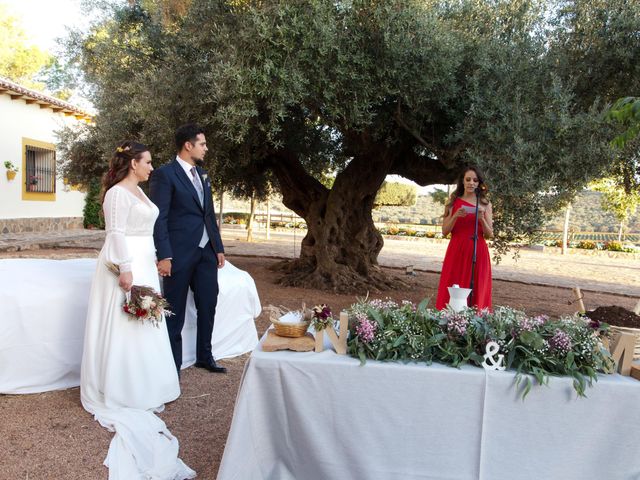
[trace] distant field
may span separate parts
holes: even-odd
[[[597,192],[585,191],[577,196],[573,204],[570,217],[570,229],[575,232],[574,240],[581,240],[604,241],[617,239],[619,224],[611,214],[602,210],[601,205],[601,194]],[[419,195],[414,206],[396,207],[382,207],[372,210],[372,216],[377,225],[404,227],[419,230],[434,229],[433,225],[442,221],[443,206],[434,202],[430,195]],[[245,200],[234,199],[225,194],[224,212],[249,212],[249,202]],[[558,232],[563,228],[565,213],[563,209],[554,216],[548,218],[544,228],[552,232]],[[627,230],[634,233],[627,236],[627,241],[633,241],[637,243],[640,230],[640,212],[638,212],[627,222]],[[271,212],[283,212],[285,218],[293,213],[285,207],[278,195],[271,199]],[[266,213],[266,202],[258,203],[257,209],[259,213]],[[597,240],[588,235],[607,235]],[[556,238],[550,235],[548,239]]]
[[[598,232],[576,232],[569,234],[569,241],[579,241],[586,240],[603,243],[618,240],[618,233]],[[640,234],[634,233],[622,235],[623,242],[629,242],[637,245],[640,244]],[[554,231],[544,231],[543,236],[544,240],[562,240],[562,232]]]
[[[376,221],[374,225],[386,235],[390,229],[397,230],[397,235],[404,236],[409,232],[409,236],[425,236],[425,234],[440,234],[441,230],[441,224],[426,224],[387,222],[380,222]],[[569,242],[590,241],[601,243],[617,241],[618,237],[618,233],[606,232],[569,232]],[[283,213],[279,212],[271,215],[272,225],[292,228],[295,224],[299,227],[306,228],[304,220],[296,215]],[[542,232],[543,241],[558,241],[562,240],[562,231],[552,230]],[[636,245],[640,245],[640,233],[623,234],[622,241],[625,243],[631,243]],[[266,221],[266,214],[258,213],[256,217],[258,228],[263,228]]]

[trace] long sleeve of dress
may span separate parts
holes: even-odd
[[[117,187],[113,187],[106,192],[103,207],[105,222],[106,237],[103,252],[107,261],[115,264],[119,266],[121,272],[126,272],[131,271],[131,258],[127,246],[125,238],[126,227],[131,205],[128,193]]]

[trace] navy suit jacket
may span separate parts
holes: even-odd
[[[198,194],[191,180],[176,159],[173,161],[153,171],[150,180],[150,197],[159,209],[159,215],[154,228],[154,240],[158,260],[172,258],[172,263],[180,263],[185,257],[187,252],[192,251],[197,248],[202,238],[203,227],[205,227],[215,253],[225,253],[217,225],[212,198],[210,181],[204,176],[201,168],[197,167],[204,189],[204,205],[200,204]]]

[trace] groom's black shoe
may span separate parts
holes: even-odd
[[[197,361],[194,366],[198,368],[203,368],[211,372],[218,373],[227,373],[227,368],[220,366],[218,366],[213,358],[212,358],[207,361]]]

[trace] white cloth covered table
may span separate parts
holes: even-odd
[[[549,387],[535,387],[524,401],[516,395],[513,372],[486,372],[479,368],[466,366],[460,370],[441,365],[388,363],[369,361],[361,368],[359,360],[327,351],[321,353],[265,352],[258,346],[247,363],[232,422],[217,480],[245,480],[343,479],[358,480],[414,479],[551,480],[627,480],[640,478],[640,382],[617,375],[601,377],[594,387],[587,389],[588,398],[577,398],[569,378],[552,378]]]
[[[0,393],[33,393],[79,386],[80,372],[88,296],[96,263],[96,259],[51,260],[41,259],[2,259],[0,263]],[[262,310],[254,281],[248,273],[237,268],[227,261],[225,267],[219,270],[219,297],[212,342],[213,354],[216,359],[233,357],[251,351],[258,341],[255,320]],[[195,307],[190,293],[183,335],[183,368],[195,362]]]

